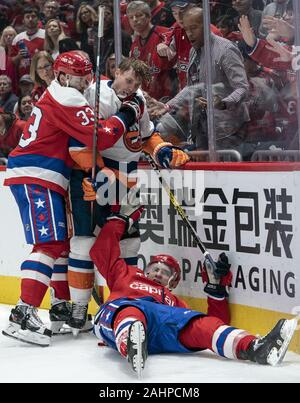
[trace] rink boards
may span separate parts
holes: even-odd
[[[232,324],[254,333],[264,334],[280,317],[291,317],[300,314],[300,236],[299,232],[300,214],[300,164],[295,163],[265,164],[222,163],[218,164],[189,163],[185,170],[174,172],[171,178],[165,170],[164,177],[174,187],[176,195],[201,239],[216,260],[221,251],[227,254],[232,265],[233,279],[230,296],[232,317]],[[200,251],[191,238],[173,207],[169,203],[169,198],[159,187],[156,174],[143,166],[139,173],[143,202],[147,204],[141,224],[142,243],[139,264],[141,269],[152,254],[169,253],[180,261],[182,268],[182,280],[175,293],[183,297],[195,310],[206,310],[200,268],[203,260]],[[8,189],[2,186],[6,171],[0,171],[0,220],[2,228],[0,242],[0,303],[14,304],[19,296],[19,265],[31,249],[25,244],[23,230],[16,205]],[[300,354],[300,336],[299,331],[291,347]],[[48,294],[44,301],[44,306],[48,306],[49,300]],[[92,312],[97,308],[93,302],[90,307]]]

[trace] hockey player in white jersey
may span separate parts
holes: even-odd
[[[72,236],[69,259],[68,276],[72,305],[72,317],[69,323],[75,335],[85,325],[88,307],[94,283],[94,265],[88,253],[95,242],[94,230],[91,226],[91,209],[89,201],[95,200],[95,184],[91,184],[88,171],[91,167],[90,151],[74,141],[70,146],[70,154],[82,170],[73,170],[70,184],[71,208],[73,215],[74,236]],[[103,166],[99,158],[98,167],[106,166],[98,172],[96,186],[114,180],[118,183],[114,188],[117,192],[102,205],[96,204],[97,226],[103,226],[110,211],[110,204],[114,204],[123,198],[125,191],[135,184],[134,180],[128,181],[129,174],[131,180],[143,150],[152,155],[160,166],[173,169],[185,164],[189,159],[188,155],[180,149],[163,140],[150,121],[146,106],[145,106],[140,120],[129,129],[128,133],[121,138],[111,147],[102,152]],[[148,66],[140,60],[130,59],[125,59],[116,71],[115,81],[101,80],[100,91],[100,118],[107,118],[117,112],[124,101],[129,102],[138,98],[145,104],[144,96],[139,88],[143,82],[150,78]],[[121,241],[122,257],[126,259],[128,264],[136,264],[140,241],[138,226],[130,234],[126,233]],[[95,99],[95,83],[85,93],[90,105],[94,107]],[[82,180],[84,190],[80,187]]]

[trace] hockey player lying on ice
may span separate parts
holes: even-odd
[[[231,359],[248,360],[264,365],[275,365],[281,362],[285,355],[297,325],[297,320],[280,320],[266,337],[258,338],[242,330],[227,326],[229,318],[226,287],[230,284],[231,276],[228,260],[225,254],[220,255],[217,265],[220,276],[219,280],[204,267],[202,271],[202,276],[208,296],[208,315],[189,309],[185,302],[171,293],[178,285],[181,276],[179,263],[170,255],[158,255],[153,257],[144,272],[136,267],[128,265],[120,256],[119,244],[123,234],[141,216],[142,206],[130,203],[121,205],[109,218],[91,250],[90,255],[96,266],[105,279],[110,290],[109,298],[96,315],[94,323],[94,333],[108,345],[116,350],[131,363],[133,369],[140,375],[148,354],[165,353],[185,353],[208,349],[223,357]],[[129,194],[129,201],[132,200],[133,190]]]

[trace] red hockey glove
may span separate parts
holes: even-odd
[[[210,270],[210,266],[203,264],[201,270],[202,280],[205,285],[204,292],[210,296],[217,299],[223,299],[228,296],[228,287],[231,286],[232,278],[232,274],[230,270],[231,265],[229,263],[227,255],[223,251],[223,253],[219,255],[219,259],[216,263],[216,267],[217,269],[215,274]]]
[[[174,169],[183,165],[189,161],[190,157],[182,150],[178,147],[172,145],[172,143],[161,143],[156,146],[153,153],[153,156],[157,164],[158,164],[162,167]]]
[[[111,211],[112,211],[111,215],[107,218],[108,222],[110,220],[116,219],[124,221],[126,224],[126,231],[130,231],[133,224],[139,220],[143,212],[144,208],[140,203],[138,192],[139,194],[139,189],[133,186],[128,193],[124,198],[121,203],[122,204],[117,204],[111,207]]]

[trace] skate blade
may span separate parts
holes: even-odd
[[[70,327],[70,326],[66,324],[66,329],[63,334],[73,334],[74,337],[78,337],[79,334],[83,333],[87,333],[92,331],[94,326],[91,320],[87,320],[83,328],[79,329],[79,328]],[[61,335],[61,333],[57,334],[55,335]]]
[[[142,322],[138,321],[134,323],[133,323],[130,330],[130,340],[133,344],[133,349],[137,350],[136,351],[136,353],[132,358],[132,365],[133,369],[137,374],[138,378],[140,379],[142,375],[142,371],[144,368],[145,364],[142,353],[142,348],[146,338],[145,330],[143,325]]]
[[[295,318],[291,320],[286,320],[286,322],[281,332],[285,332],[284,339],[285,339],[280,349],[279,350],[275,349],[272,350],[267,359],[268,363],[272,366],[275,366],[280,364],[283,360],[287,352],[288,348],[298,324],[298,322]]]
[[[5,331],[1,331],[3,335],[14,339],[28,344],[35,345],[42,347],[48,347],[50,344],[50,338],[46,336],[39,335],[39,336],[32,334],[32,332],[20,329],[17,331],[10,332],[7,328]]]
[[[51,322],[50,323],[50,330],[51,330],[53,335],[58,335],[62,332],[63,332],[64,327],[65,323],[64,321],[53,321]]]
[[[14,339],[14,335],[21,329],[21,326],[18,324],[14,323],[9,323],[8,327],[4,330],[3,329],[2,334],[8,337],[13,337]]]

